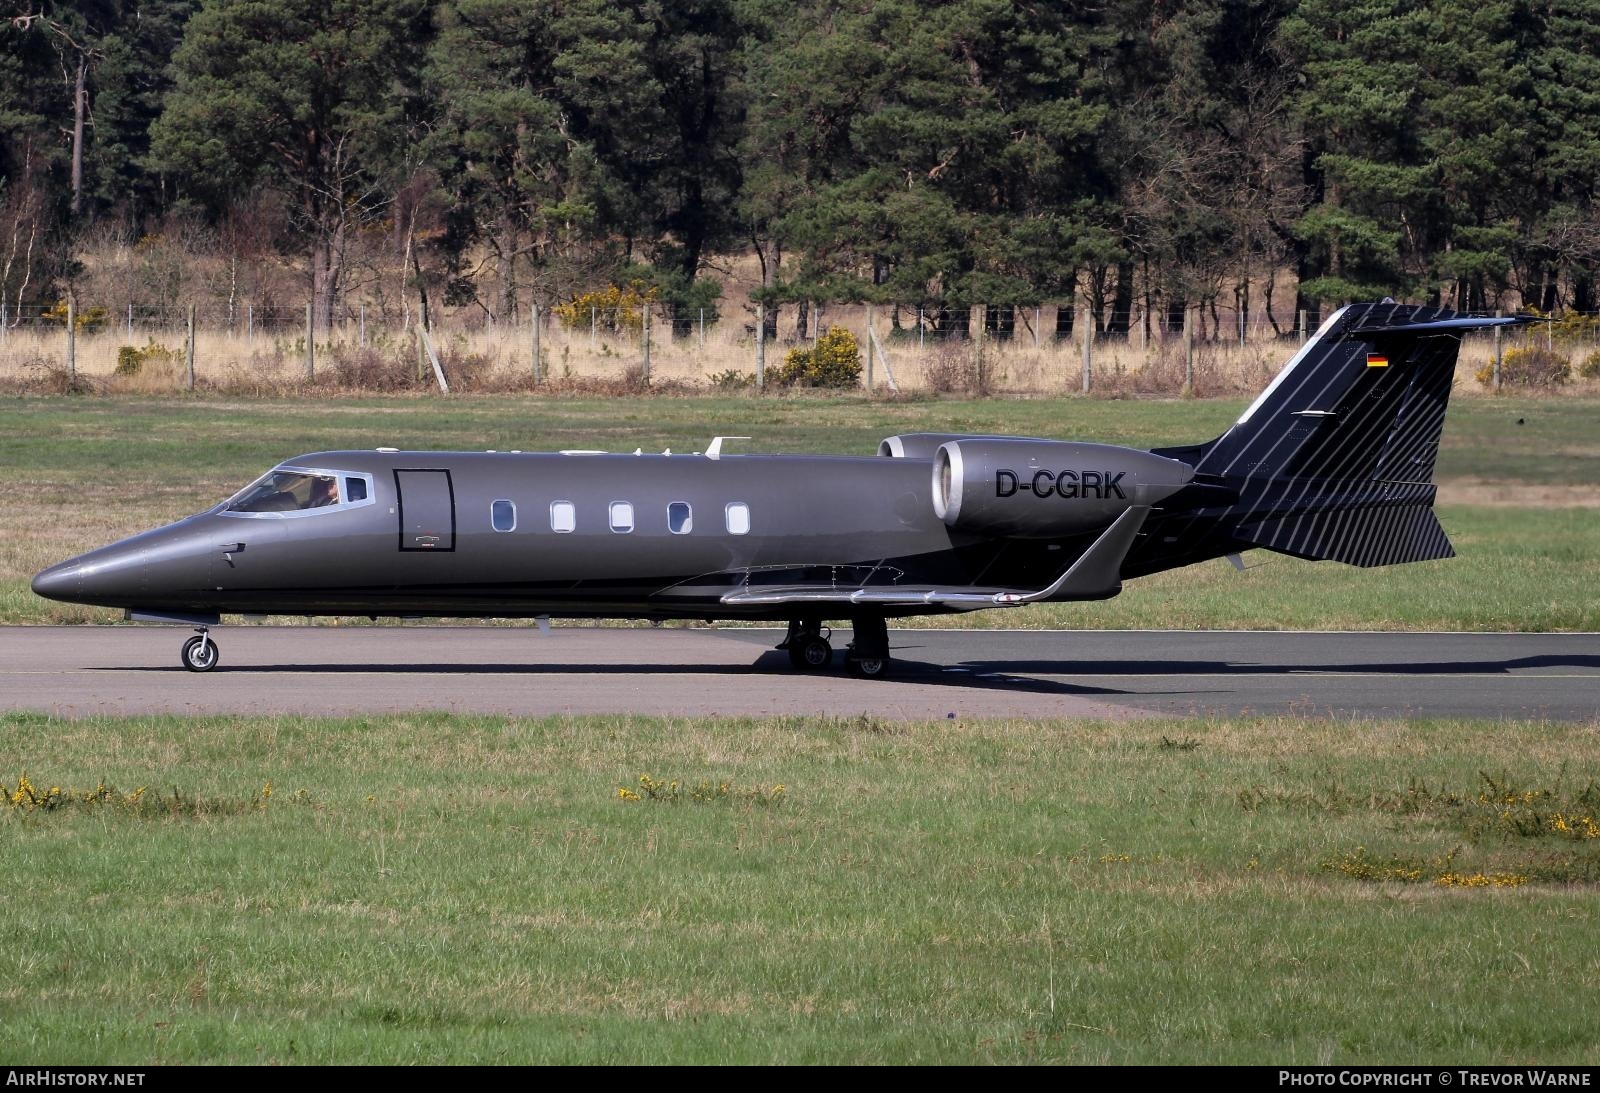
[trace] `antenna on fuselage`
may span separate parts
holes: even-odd
[[[715,436],[703,454],[709,459],[716,460],[720,459],[722,444],[725,440],[751,440],[749,436],[719,436]]]

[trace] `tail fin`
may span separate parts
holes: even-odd
[[[1519,319],[1485,318],[1386,302],[1349,306],[1333,314],[1225,434],[1194,452],[1196,474],[1242,484],[1249,499],[1241,507],[1237,540],[1301,557],[1372,566],[1453,556],[1449,541],[1430,510],[1435,492],[1431,482],[1462,333],[1471,329],[1516,323]]]

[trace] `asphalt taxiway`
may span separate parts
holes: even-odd
[[[465,625],[430,627],[245,627],[216,629],[222,661],[210,674],[189,673],[177,663],[183,629],[155,627],[0,627],[0,709],[38,711],[73,717],[143,713],[352,715],[424,710],[512,714],[639,714],[680,716],[867,715],[882,718],[1136,718],[1154,715],[1420,716],[1600,722],[1600,635],[1268,632],[890,630],[896,670],[889,680],[857,680],[844,672],[800,673],[772,648],[782,632],[736,628],[638,629],[568,626],[544,636],[532,629]],[[848,631],[834,638],[842,651]]]

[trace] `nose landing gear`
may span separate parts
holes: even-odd
[[[219,659],[218,645],[209,637],[208,627],[195,627],[197,636],[189,638],[183,645],[180,660],[184,668],[193,672],[207,672],[215,667]]]

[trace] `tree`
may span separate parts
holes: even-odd
[[[61,41],[46,18],[31,10],[0,23],[0,295],[10,304],[13,324],[28,299],[49,290],[49,274],[68,260],[67,248],[58,230],[68,214],[64,195],[70,188],[70,151],[64,156],[60,132],[72,133],[72,107],[62,90]]]
[[[417,83],[420,45],[427,39],[424,0],[208,0],[189,24],[175,61],[179,78],[154,129],[154,156],[185,182],[187,191],[217,209],[257,184],[282,192],[309,250],[309,276],[317,325],[330,328],[342,278],[346,246],[354,228],[374,218],[388,194],[385,168],[392,168],[407,145],[406,115]]]
[[[592,196],[581,192],[582,165],[573,162],[593,159],[592,149],[572,137],[569,117],[553,86],[560,43],[552,31],[560,5],[509,0],[460,0],[439,10],[440,31],[429,56],[428,85],[438,104],[437,120],[427,144],[426,153],[452,191],[463,223],[450,242],[457,250],[476,240],[488,247],[499,269],[499,313],[508,317],[516,311],[519,258],[547,276],[559,258],[576,267],[573,243],[597,235],[597,208]],[[559,293],[548,282],[537,295],[548,298]],[[570,273],[554,273],[556,283],[567,283]]]
[[[1514,259],[1522,299],[1549,312],[1565,305],[1585,312],[1600,307],[1594,283],[1600,267],[1600,123],[1600,0],[1549,0],[1529,7],[1521,34],[1531,110],[1521,155],[1535,183],[1515,206],[1516,240]]]
[[[1274,44],[1288,4],[1281,0],[1239,3],[1214,0],[1166,12],[1132,4],[1146,47],[1128,52],[1118,72],[1118,97],[1133,104],[1118,114],[1115,144],[1125,149],[1120,171],[1123,246],[1142,265],[1147,312],[1159,305],[1180,315],[1192,302],[1210,306],[1214,321],[1216,300],[1231,289],[1235,310],[1248,314],[1260,280],[1269,321],[1275,274],[1287,257],[1304,200],[1300,177],[1301,140],[1289,108],[1296,76]],[[1118,273],[1119,294],[1125,301],[1131,276],[1125,268]]]
[[[1092,59],[1105,40],[1096,16],[1044,4],[999,4],[985,0],[891,1],[860,9],[823,1],[782,15],[772,50],[750,73],[748,142],[765,159],[761,194],[746,191],[746,210],[787,208],[776,217],[775,240],[799,258],[785,288],[790,297],[892,299],[930,304],[940,325],[959,331],[971,303],[1026,303],[1059,282],[1063,255],[1082,231],[1081,204],[1098,192],[1093,139],[1106,110],[1093,96]]]
[[[97,212],[120,210],[133,225],[159,212],[164,204],[159,168],[149,162],[151,129],[173,84],[170,59],[182,40],[185,25],[198,5],[197,0],[142,0],[138,3],[122,2],[117,17],[109,21],[95,41],[99,60],[94,72],[89,192]]]

